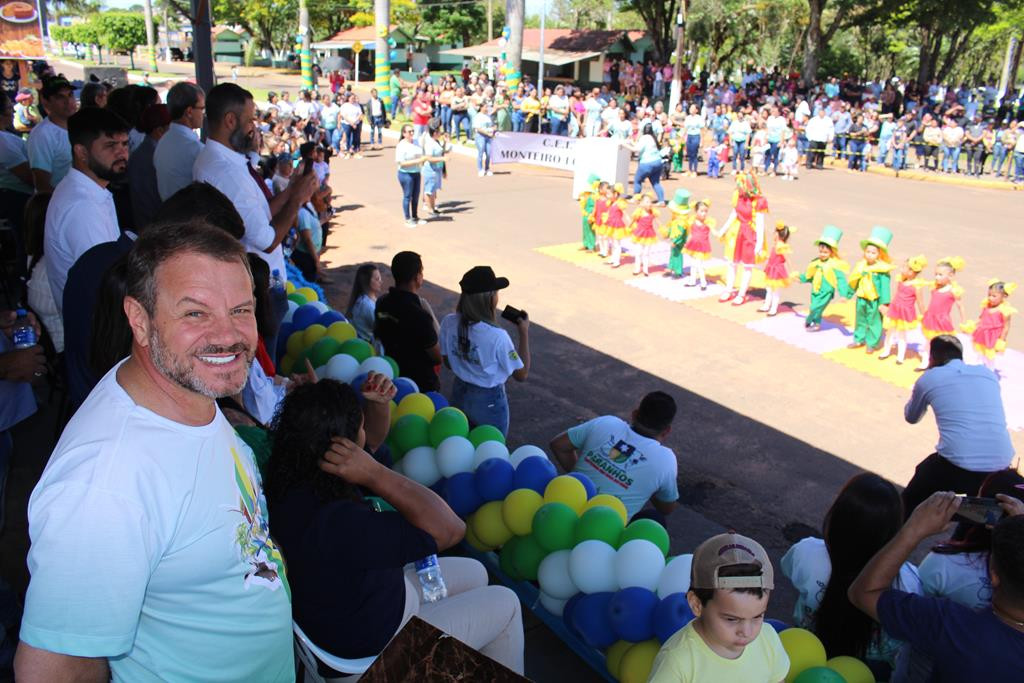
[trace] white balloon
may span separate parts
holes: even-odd
[[[314,373],[315,373],[318,379],[323,378],[327,376],[327,366],[323,365],[318,367],[314,369]]]
[[[584,593],[611,592],[617,591],[619,587],[615,572],[616,549],[601,540],[590,539],[580,543],[571,550],[569,567],[570,577],[579,590]]]
[[[438,446],[436,452],[436,459],[439,470],[444,477],[451,477],[455,474],[462,472],[472,472],[475,452],[474,446],[467,438],[455,435],[444,439]]]
[[[689,589],[693,554],[684,554],[676,557],[669,561],[662,572],[657,587],[657,593],[659,598],[663,599],[669,595],[679,592],[686,593]]]
[[[492,458],[500,458],[505,460],[509,460],[509,453],[507,447],[502,443],[498,441],[485,441],[479,445],[476,449],[472,466],[474,471],[483,461]]]
[[[519,447],[512,452],[510,456],[511,462],[515,468],[527,457],[536,456],[547,458],[545,451],[534,445],[527,444]]]
[[[347,384],[360,373],[360,366],[357,360],[348,354],[340,353],[333,356],[328,362],[326,374],[327,377]]]
[[[542,561],[538,569],[538,581],[540,585],[541,591],[556,599],[567,600],[579,591],[569,575],[569,561],[571,552],[567,550],[560,550],[549,554]]]
[[[422,446],[410,450],[402,459],[403,473],[409,478],[425,486],[433,486],[442,476],[437,466],[434,448],[427,446]]]
[[[568,600],[557,599],[550,596],[541,591],[539,594],[539,600],[541,604],[547,611],[555,616],[561,617],[563,615],[564,607]]]
[[[284,316],[281,322],[292,322],[293,317],[294,313],[299,307],[297,303],[291,300],[288,300],[288,310]]]
[[[386,375],[389,379],[393,379],[394,372],[392,367],[384,358],[377,356],[371,356],[362,362],[359,366],[357,374],[376,372]]]
[[[321,301],[314,301],[308,303],[316,308],[322,314],[327,312],[330,310],[329,306],[325,303]]]
[[[617,551],[614,563],[616,579],[621,589],[632,587],[641,587],[653,591],[657,588],[660,577],[665,566],[665,558],[660,548],[652,542],[642,539],[636,539],[623,544]]]

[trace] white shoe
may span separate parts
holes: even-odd
[[[487,170],[486,172],[486,176],[493,176],[493,172],[491,170]]]
[[[411,228],[416,226],[417,225],[415,221],[411,220],[406,220],[405,225],[407,228]]]
[[[483,170],[479,170],[478,173],[478,177],[484,177],[485,173]]]
[[[425,225],[427,222],[427,220],[420,218],[421,219],[417,219],[415,224],[418,225]]]

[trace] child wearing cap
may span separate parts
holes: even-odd
[[[818,249],[818,257],[809,264],[805,272],[798,277],[802,283],[812,283],[812,292],[809,310],[805,320],[805,327],[809,330],[816,330],[820,329],[823,312],[835,295],[836,291],[846,287],[846,274],[849,266],[839,256],[839,242],[843,235],[843,230],[833,225],[826,225],[815,245]]]
[[[599,186],[601,182],[598,175],[593,173],[588,178],[587,186],[581,192],[578,199],[582,214],[582,245],[581,250],[592,251],[596,249],[596,237],[594,227],[595,204]]]
[[[668,205],[672,218],[664,227],[661,234],[670,242],[670,251],[669,258],[664,275],[678,279],[682,277],[684,268],[683,247],[686,242],[692,218],[690,206],[690,193],[686,189],[680,188],[675,191],[673,198]]]
[[[686,597],[695,618],[665,642],[655,659],[648,683],[670,683],[741,681],[745,683],[779,683],[789,672],[789,659],[774,628],[763,628],[765,614],[771,591],[774,587],[772,564],[763,547],[755,541],[733,532],[712,537],[699,546],[693,556],[690,588]]]
[[[891,231],[882,226],[874,226],[868,239],[861,241],[864,258],[855,265],[848,278],[848,286],[842,290],[844,297],[856,297],[855,329],[853,340],[847,348],[858,348],[866,345],[869,355],[882,347],[883,315],[887,313],[891,298],[891,271],[893,267],[888,252],[888,248],[893,236]]]

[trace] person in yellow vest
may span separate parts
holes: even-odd
[[[842,291],[847,287],[846,274],[849,269],[848,264],[840,258],[839,244],[844,232],[835,225],[826,225],[820,237],[815,243],[818,249],[818,257],[811,262],[799,278],[801,282],[812,284],[810,308],[805,320],[805,327],[812,331],[820,329],[823,312],[838,291]]]
[[[882,347],[883,327],[883,316],[887,312],[891,297],[891,276],[892,266],[888,252],[889,245],[893,236],[892,232],[883,226],[874,226],[869,237],[860,243],[864,258],[855,265],[848,278],[848,285],[842,293],[846,298],[856,297],[856,312],[854,338],[849,348],[867,347],[867,353],[873,353]]]
[[[692,218],[690,203],[690,191],[680,188],[675,191],[673,199],[667,204],[671,214],[671,220],[661,229],[661,235],[670,242],[670,251],[669,258],[664,275],[678,279],[683,276],[684,262],[682,251],[687,239],[688,231]]]
[[[596,236],[594,227],[595,217],[595,205],[600,179],[596,173],[591,173],[588,178],[587,185],[580,193],[578,200],[582,215],[582,251],[594,251],[596,247]]]

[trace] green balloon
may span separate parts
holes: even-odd
[[[297,293],[293,293],[289,295],[288,294],[287,299],[296,303],[300,307],[308,303],[307,299],[302,295]]]
[[[619,539],[623,531],[623,523],[620,514],[612,508],[605,506],[597,506],[585,511],[576,524],[574,534],[574,546],[586,540],[600,540],[614,548],[618,547]]]
[[[351,356],[361,363],[373,355],[372,347],[362,339],[349,339],[341,344],[338,352],[347,354]]]
[[[393,371],[393,378],[398,378],[400,375],[400,370],[398,365],[396,361],[389,356],[385,355],[381,357],[389,363]]]
[[[823,666],[807,668],[795,678],[793,683],[846,683],[846,679],[840,674],[833,670]]]
[[[499,567],[508,577],[514,580],[522,580],[514,563],[514,557],[515,549],[522,537],[513,536],[501,549],[499,553]]]
[[[533,535],[519,537],[519,542],[515,545],[512,559],[515,567],[520,577],[525,580],[536,581],[538,569],[541,562],[548,553],[539,545]]]
[[[436,449],[444,439],[453,436],[469,437],[469,426],[468,419],[462,411],[453,407],[445,407],[434,414],[429,427],[429,439],[432,446]]]
[[[407,414],[397,420],[390,433],[393,437],[393,441],[398,451],[402,455],[415,448],[429,444],[428,422],[422,416],[414,414]]]
[[[326,366],[330,359],[340,351],[341,343],[330,337],[326,336],[314,343],[310,355],[311,361],[315,367]]]
[[[313,348],[309,348],[302,351],[295,356],[295,361],[291,369],[292,374],[306,375],[307,370],[305,361],[308,359],[312,363],[311,353]],[[314,363],[313,363],[314,368],[318,366]]]
[[[669,536],[667,531],[662,525],[655,521],[650,519],[640,519],[632,522],[623,529],[617,548],[629,541],[639,539],[648,540],[656,545],[662,550],[663,554],[667,556],[669,551]]]
[[[497,441],[505,444],[505,438],[501,431],[495,427],[490,425],[479,425],[471,430],[468,437],[474,447],[479,447],[481,443],[488,441]]]
[[[574,531],[577,521],[577,515],[569,506],[563,503],[554,502],[542,505],[535,513],[532,524],[532,532],[540,546],[549,552],[572,548],[574,544]]]

